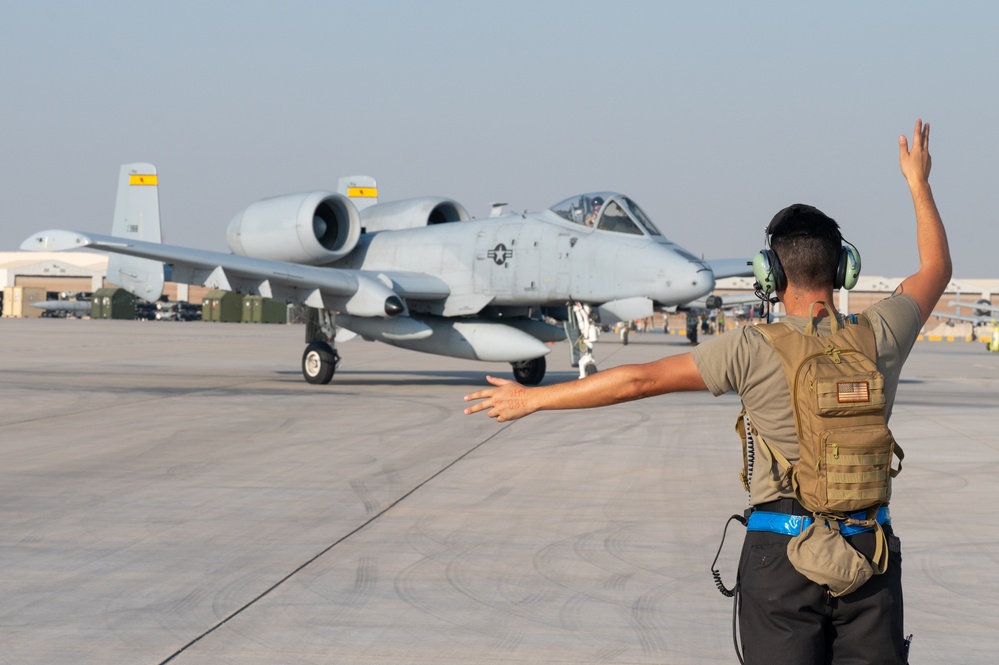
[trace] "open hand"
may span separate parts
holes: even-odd
[[[915,126],[911,150],[910,150],[907,139],[904,135],[899,135],[900,165],[903,175],[911,185],[918,183],[927,182],[931,168],[931,159],[928,148],[930,126],[929,123],[923,124],[922,120],[917,120]]]
[[[527,395],[529,389],[513,381],[497,377],[487,376],[487,381],[495,387],[482,390],[466,395],[464,399],[468,401],[483,400],[466,408],[463,412],[467,415],[481,411],[488,410],[488,416],[502,422],[518,419],[533,413],[535,409],[530,407]]]

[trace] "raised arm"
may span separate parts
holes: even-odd
[[[924,324],[950,281],[952,273],[952,264],[945,230],[931,191],[928,179],[931,168],[931,159],[928,147],[930,126],[917,119],[914,131],[911,150],[905,135],[899,136],[900,162],[901,171],[907,182],[911,193],[915,210],[917,244],[920,262],[918,271],[904,280],[898,290],[912,296],[918,303]]]
[[[482,400],[464,410],[465,415],[487,410],[489,416],[500,422],[518,419],[540,410],[555,410],[599,407],[672,392],[702,390],[707,388],[690,354],[671,356],[646,364],[619,366],[581,379],[563,383],[528,388],[509,380],[493,377],[486,378],[494,387],[475,392],[465,396],[466,401]]]

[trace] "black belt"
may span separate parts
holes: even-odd
[[[754,512],[759,511],[777,513],[800,516],[812,516],[812,511],[806,510],[795,498],[781,498],[776,500],[765,502],[752,506],[750,510]]]

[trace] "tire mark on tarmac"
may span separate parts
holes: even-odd
[[[125,399],[103,405],[86,407],[71,411],[67,410],[61,411],[57,414],[45,413],[25,419],[5,422],[2,426],[6,427],[40,422],[49,425],[59,419],[70,418],[81,415],[97,413],[108,410],[125,410],[133,406],[150,402],[189,397],[200,394],[221,391],[227,391],[263,382],[257,376],[252,379],[219,385],[181,390],[171,390],[169,394],[158,394],[154,393],[142,398]],[[105,388],[104,392],[111,392]]]
[[[222,619],[214,625],[184,645],[158,664],[165,665],[251,607],[339,545],[365,529],[416,492],[474,452],[513,425],[512,421],[504,425],[419,483],[361,524],[344,535],[301,564],[261,593]],[[514,643],[519,642],[519,636],[513,636],[509,639]]]

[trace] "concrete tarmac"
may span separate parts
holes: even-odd
[[[716,592],[709,570],[727,518],[748,504],[738,480],[742,453],[733,429],[739,399],[687,393],[591,411],[542,413],[508,425],[462,414],[464,394],[483,384],[486,372],[510,377],[509,366],[428,356],[356,340],[341,346],[344,360],[330,386],[310,386],[300,377],[303,327],[197,323],[3,319],[0,333],[0,664],[145,664],[512,663],[736,663],[732,640],[732,602]],[[913,633],[912,662],[994,663],[999,657],[999,526],[994,511],[999,502],[999,357],[976,342],[918,342],[904,374],[891,426],[907,455],[891,502],[895,529],[902,539],[907,631]],[[597,346],[601,366],[640,362],[688,350],[683,337],[647,333],[624,346],[610,333]],[[719,566],[731,586],[743,528],[733,523]],[[564,342],[549,357],[549,381],[575,378]]]

